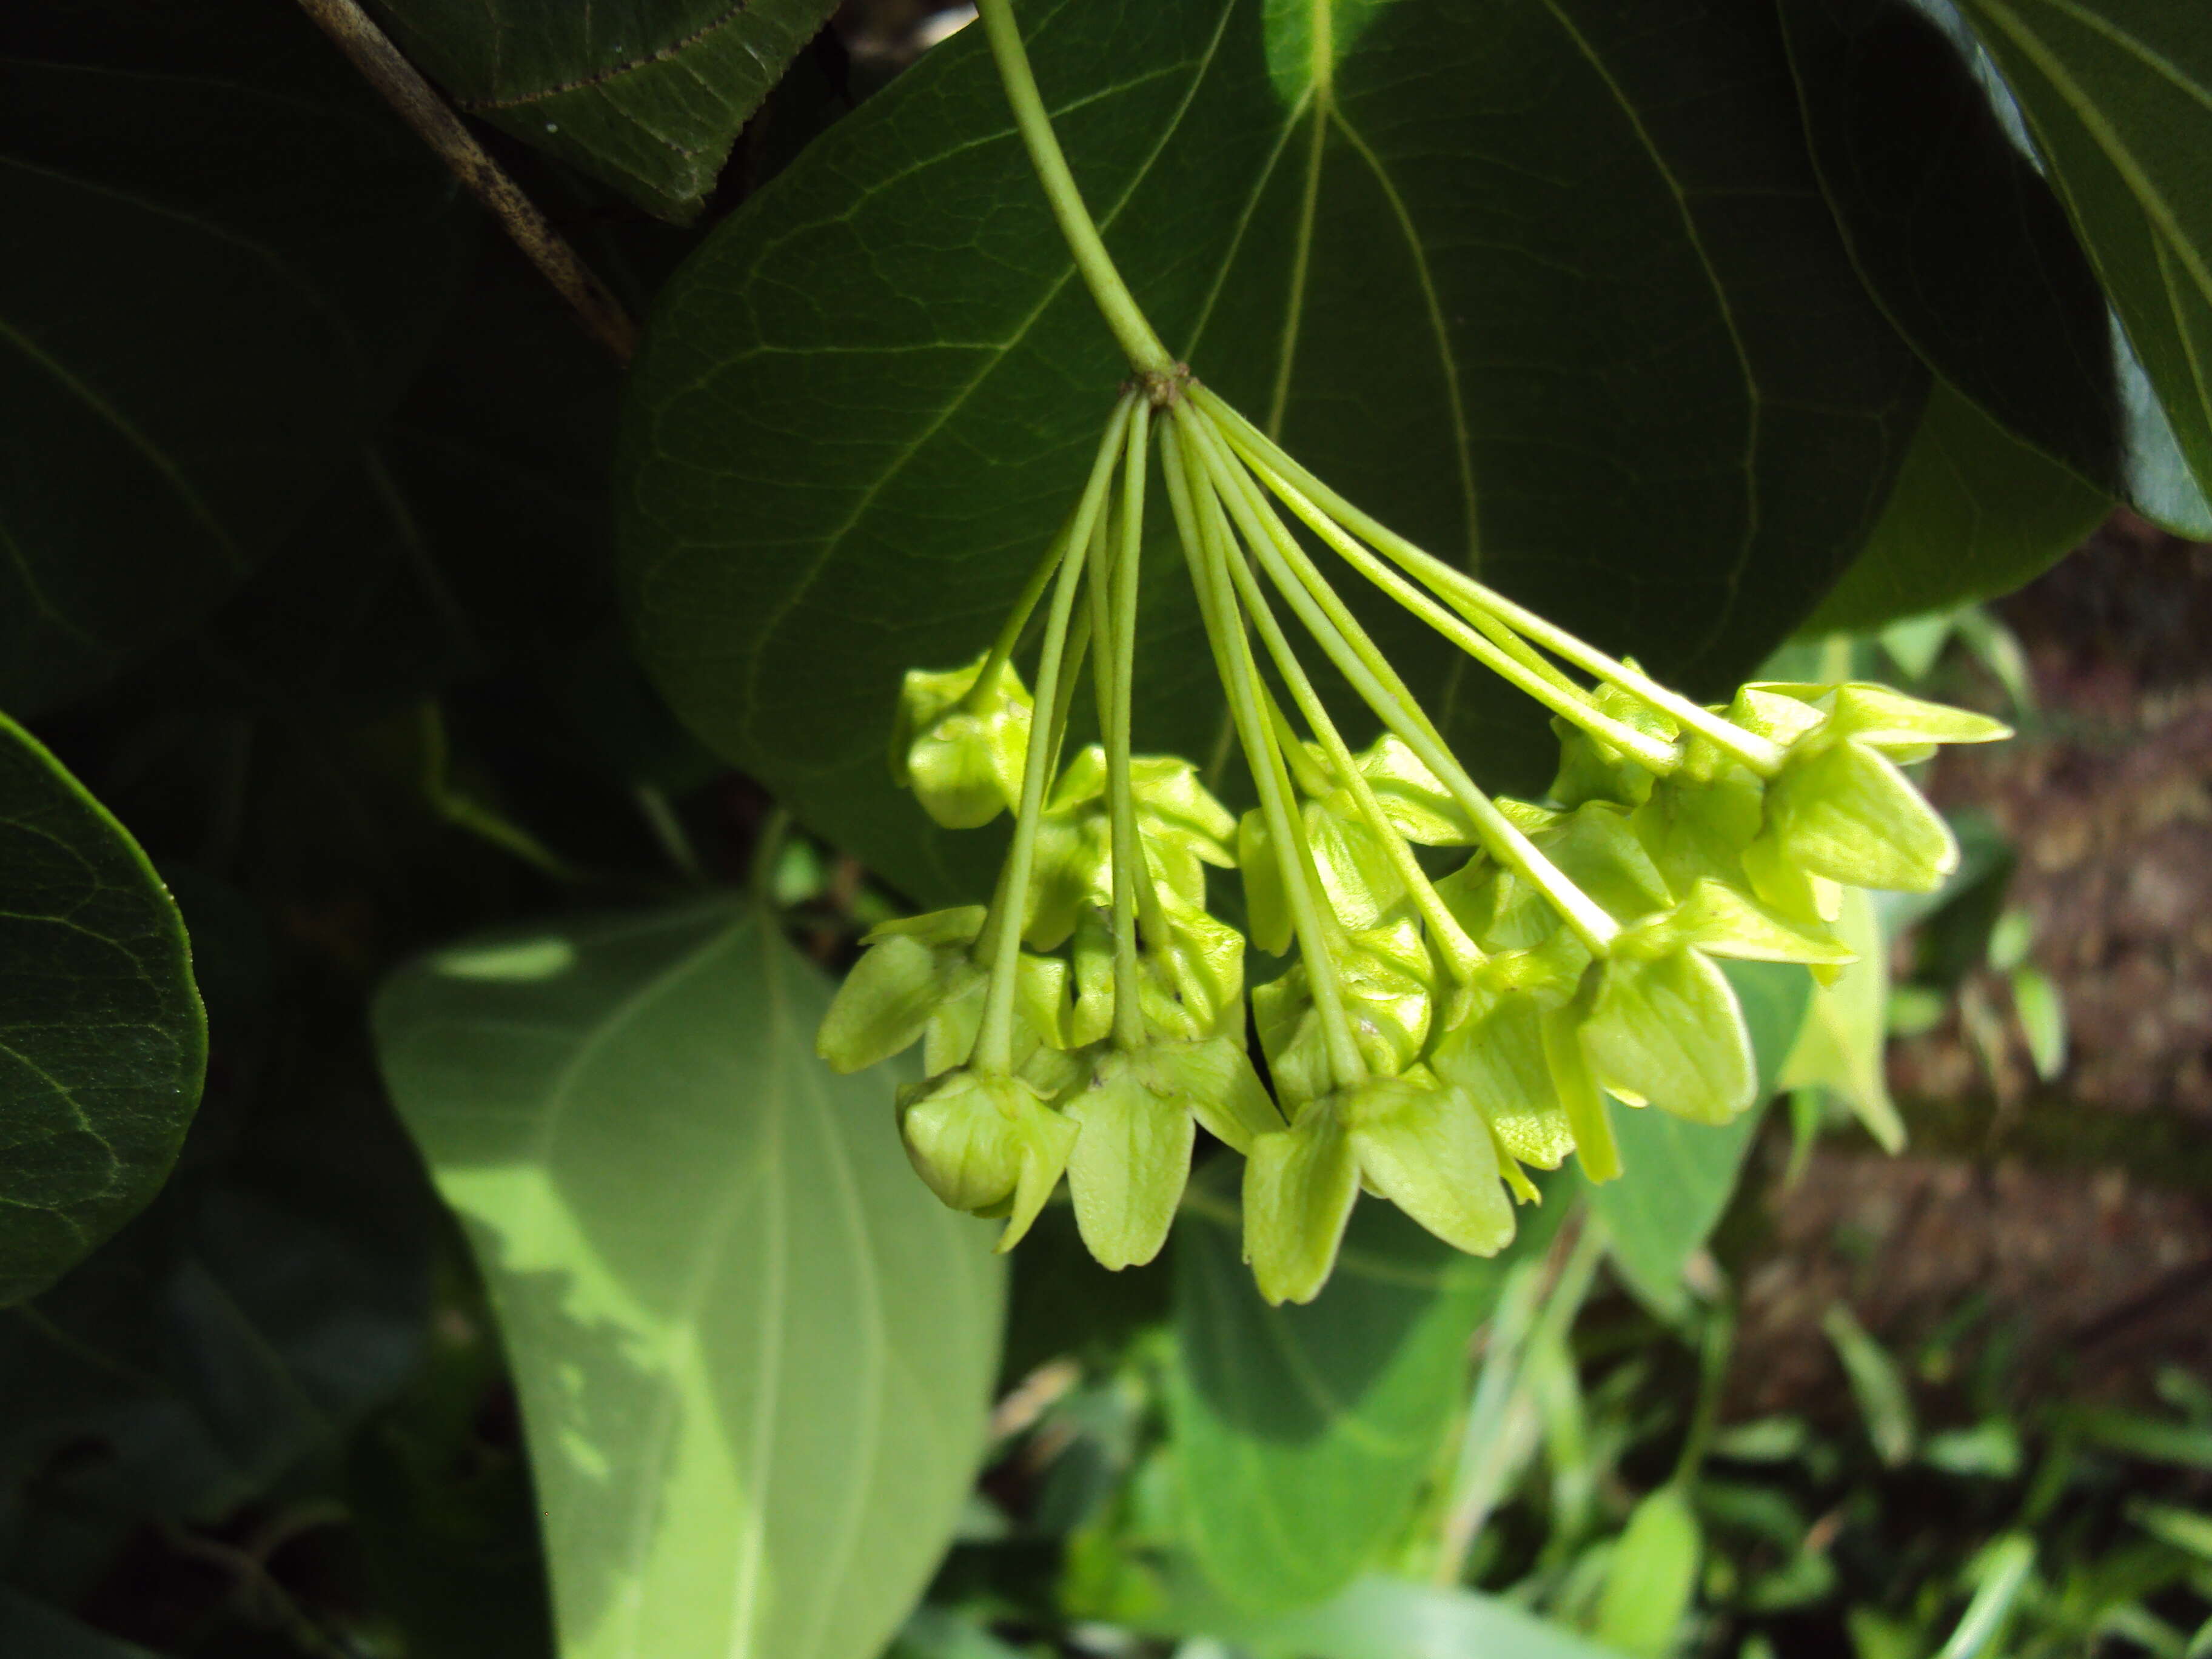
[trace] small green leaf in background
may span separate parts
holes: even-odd
[[[1998,1643],[2013,1608],[2033,1574],[2037,1550],[2033,1538],[2014,1533],[1993,1542],[1979,1557],[1973,1570],[1980,1581],[1969,1607],[1936,1659],[1976,1659]]]
[[[2200,494],[2212,493],[2212,388],[2201,367],[2212,358],[2212,192],[2204,188],[2204,156],[2212,150],[2212,10],[2171,0],[1958,0],[1983,44],[2002,70],[2165,412]]]
[[[1537,1617],[1510,1601],[1472,1591],[1438,1589],[1387,1577],[1362,1577],[1321,1606],[1291,1613],[1256,1613],[1224,1601],[1199,1581],[1177,1584],[1167,1615],[1147,1626],[1167,1635],[1188,1632],[1216,1638],[1256,1659],[1605,1659],[1618,1650],[1601,1646],[1562,1626]]]
[[[601,918],[448,948],[400,972],[379,996],[373,1020],[386,1079],[441,1191],[467,1224],[519,1382],[564,1659],[869,1659],[897,1628],[945,1547],[979,1458],[998,1349],[1004,1280],[983,1228],[939,1206],[906,1167],[881,1072],[841,1080],[813,1057],[813,1032],[830,1000],[823,980],[751,906],[719,900],[672,911]]]
[[[1676,1631],[1693,1601],[1702,1547],[1701,1529],[1684,1490],[1670,1482],[1640,1500],[1611,1553],[1593,1631],[1599,1641],[1643,1659],[1656,1659],[1673,1648]]]
[[[1911,1458],[1918,1431],[1908,1386],[1896,1361],[1864,1328],[1845,1304],[1832,1304],[1822,1317],[1822,1328],[1841,1362],[1870,1441],[1886,1463],[1899,1467]]]
[[[1735,1188],[1738,1172],[1763,1115],[1760,1108],[1776,1088],[1782,1061],[1802,1028],[1814,991],[1803,968],[1784,964],[1729,961],[1723,968],[1741,1006],[1757,1060],[1759,1105],[1720,1127],[1691,1123],[1659,1109],[1610,1108],[1626,1173],[1620,1180],[1586,1188],[1587,1200],[1606,1231],[1614,1265],[1638,1296],[1666,1317],[1678,1317],[1689,1306],[1682,1270],[1717,1224]]]
[[[286,537],[398,398],[455,293],[474,245],[474,215],[452,178],[295,9],[240,0],[153,9],[119,0],[11,0],[0,34],[0,221],[21,228],[0,267],[0,405],[9,411],[10,448],[0,500],[0,705],[27,717],[96,684],[141,648],[186,629]]]
[[[421,67],[441,81],[460,108],[597,177],[665,219],[687,223],[702,207],[746,120],[836,8],[836,0],[643,0],[617,6],[580,5],[574,0],[372,0],[401,46]]]
[[[1844,968],[1833,984],[1815,988],[1802,1029],[1778,1079],[1785,1090],[1821,1089],[1842,1099],[1883,1150],[1894,1153],[1904,1149],[1907,1132],[1887,1087],[1886,1057],[1890,1018],[1888,939],[1875,903],[1863,889],[1846,890],[1836,927],[1836,936],[1856,952],[1859,959]]]
[[[1209,1578],[1234,1604],[1269,1611],[1316,1604],[1348,1584],[1405,1520],[1465,1384],[1468,1341],[1495,1305],[1514,1263],[1541,1255],[1572,1196],[1571,1185],[1555,1181],[1545,1204],[1519,1210],[1520,1236],[1496,1259],[1460,1255],[1386,1205],[1370,1200],[1358,1206],[1334,1278],[1314,1304],[1269,1308],[1243,1266],[1235,1206],[1212,1184],[1199,1187],[1175,1234],[1176,1350],[1167,1397],[1191,1545]]]
[[[36,1294],[147,1203],[168,1173],[199,1098],[206,1058],[206,1026],[182,919],[149,861],[123,827],[27,733],[0,714],[0,1307]]]
[[[2022,965],[2008,976],[2014,1008],[2038,1077],[2046,1083],[2055,1080],[2065,1069],[2068,1052],[2068,1030],[2063,999],[2054,981],[2040,969]]]
[[[1646,0],[1630,15],[1587,0],[1404,0],[1340,12],[1332,60],[1316,64],[1306,8],[1242,0],[1119,5],[1027,0],[1019,20],[1079,184],[1137,298],[1174,349],[1340,490],[1432,550],[1693,692],[1720,693],[1795,627],[1850,561],[1888,494],[1926,390],[1925,371],[1866,295],[1819,191],[1777,26],[1765,9]],[[885,774],[883,748],[902,672],[975,658],[1068,509],[1125,367],[1077,276],[1012,129],[979,30],[931,52],[719,226],[664,290],[632,378],[615,477],[621,562],[638,653],[677,712],[709,745],[769,785],[802,821],[909,894],[951,903],[988,894],[1000,836],[939,833]],[[1378,595],[1347,593],[1376,639],[1486,781],[1501,788],[1542,787],[1557,752],[1539,711]],[[1146,583],[1134,733],[1140,748],[1207,759],[1224,732],[1224,708],[1178,556],[1163,547]]]

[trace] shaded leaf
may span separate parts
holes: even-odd
[[[1802,629],[1807,635],[1872,629],[1889,622],[2000,596],[2023,584],[2078,545],[2109,512],[2110,498],[2009,432],[1939,375],[1891,496],[1863,550]]]
[[[812,1034],[830,997],[819,977],[750,906],[720,900],[678,911],[595,919],[450,948],[400,973],[379,996],[374,1023],[390,1085],[445,1194],[467,1224],[518,1379],[564,1656],[866,1657],[896,1629],[946,1544],[980,1452],[1003,1292],[988,1231],[938,1206],[905,1165],[881,1073],[839,1080],[812,1057]]]
[[[0,714],[0,1306],[39,1292],[146,1204],[167,1175],[199,1099],[207,1053],[206,1026],[183,922],[161,882],[129,833],[33,738]]]
[[[116,0],[18,0],[0,27],[0,222],[16,228],[0,271],[0,392],[15,433],[0,489],[0,702],[26,714],[94,684],[138,648],[186,629],[288,534],[400,395],[461,275],[474,223],[452,179],[295,10],[236,1],[152,10]]]
[[[443,82],[461,108],[607,182],[648,210],[679,223],[690,220],[704,204],[743,126],[792,60],[836,9],[836,0],[642,0],[606,8],[555,0],[374,0],[409,56]]]
[[[1607,1103],[1626,1171],[1620,1179],[1587,1188],[1586,1200],[1605,1227],[1612,1261],[1638,1296],[1670,1318],[1688,1307],[1681,1271],[1719,1221],[1734,1192],[1741,1165],[1758,1128],[1764,1103],[1774,1091],[1783,1060],[1796,1040],[1812,995],[1811,980],[1802,967],[1777,963],[1729,961],[1723,969],[1742,1008],[1757,1063],[1759,1105],[1723,1127],[1694,1124],[1654,1109],[1631,1109]]]
[[[13,1581],[75,1596],[87,1587],[72,1576],[148,1518],[213,1524],[338,1444],[362,1413],[391,1395],[415,1364],[426,1306],[422,1243],[427,1199],[398,1129],[374,1092],[295,1076],[279,1109],[246,1121],[217,1098],[200,1115],[176,1176],[144,1213],[44,1294],[0,1316],[0,1554]]]
[[[2200,367],[2212,356],[2212,192],[2204,189],[2203,157],[2212,145],[2212,16],[2201,7],[2143,0],[1958,0],[1982,42],[2002,70],[2166,414],[2199,495],[2212,489],[2212,389]],[[2208,527],[2201,512],[2191,527]]]
[[[2123,409],[2104,296],[2051,188],[2008,135],[1969,65],[1941,28],[1906,0],[1784,0],[1780,8],[1818,171],[1858,268],[1898,328],[1947,380],[2006,427],[2108,494],[2124,485]]]
[[[1497,1302],[1510,1265],[1546,1249],[1571,1190],[1555,1182],[1548,1203],[1519,1211],[1520,1237],[1496,1259],[1462,1256],[1379,1200],[1358,1206],[1330,1283],[1310,1305],[1267,1306],[1243,1262],[1234,1206],[1215,1197],[1187,1208],[1174,1240],[1177,1341],[1168,1402],[1191,1547],[1212,1582],[1235,1604],[1263,1611],[1314,1604],[1345,1588],[1405,1519],[1464,1385],[1468,1341]]]
[[[1703,692],[1721,690],[1799,620],[1850,558],[1887,492],[1925,386],[1922,370],[1864,295],[1814,181],[1771,15],[1667,0],[1643,7],[1400,0],[1344,28],[1319,79],[1288,7],[1207,0],[1182,6],[1025,5],[1021,21],[1078,178],[1132,287],[1172,347],[1352,497],[1570,625]],[[974,659],[1071,503],[1123,367],[1073,271],[1017,142],[981,38],[952,40],[835,129],[715,232],[669,286],[637,365],[617,471],[617,506],[632,624],[672,705],[714,748],[770,783],[804,819],[912,892],[949,902],[988,891],[994,836],[947,839],[886,778],[882,751],[902,671]],[[1533,711],[1379,599],[1365,609],[1379,638],[1486,776],[1533,788],[1549,775],[1554,740]],[[1142,749],[1212,757],[1224,716],[1176,556],[1161,548],[1146,592],[1136,739]]]
[[[153,1659],[147,1650],[135,1644],[88,1628],[58,1610],[43,1605],[5,1587],[0,1587],[0,1650],[27,1659]]]

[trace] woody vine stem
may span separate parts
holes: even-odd
[[[1310,1300],[1327,1281],[1358,1194],[1383,1197],[1457,1249],[1488,1255],[1514,1236],[1513,1204],[1541,1199],[1525,1168],[1556,1169],[1571,1152],[1593,1181],[1621,1175],[1613,1103],[1723,1123],[1753,1103],[1757,1076],[1742,1012],[1719,958],[1800,963],[1831,977],[1852,959],[1832,930],[1845,884],[1929,890],[1956,864],[1951,833],[1899,769],[1942,744],[2003,737],[1998,723],[1870,685],[1747,684],[1727,706],[1704,708],[1420,549],[1338,493],[1171,357],[1114,264],[1054,136],[1008,0],[982,0],[979,11],[1024,147],[1077,268],[1135,373],[1107,418],[1085,489],[988,649],[967,666],[908,673],[893,728],[892,769],[939,824],[969,829],[1012,811],[1014,832],[992,901],[879,927],[824,1020],[817,1047],[835,1066],[854,1070],[921,1042],[926,1079],[898,1091],[900,1132],[915,1169],[949,1205],[1006,1220],[1000,1248],[1014,1244],[1066,1177],[1085,1245],[1110,1268],[1150,1260],[1171,1229],[1201,1127],[1243,1157],[1244,1253],[1269,1300]],[[1153,459],[1256,804],[1240,818],[1206,790],[1188,759],[1134,752],[1140,569]],[[1365,623],[1334,588],[1324,558],[1342,565],[1546,710],[1560,740],[1559,770],[1540,801],[1493,799],[1477,783]],[[1279,604],[1382,732],[1356,752],[1306,668]],[[1102,741],[1062,760],[1086,658]],[[1248,998],[1267,1082],[1245,1047],[1247,943],[1287,963]],[[1207,866],[1239,873],[1242,927],[1212,914]],[[1033,697],[1014,662],[1042,606]],[[1450,872],[1416,848],[1468,849]]]

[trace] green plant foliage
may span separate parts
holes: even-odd
[[[1224,1602],[1196,1583],[1182,1586],[1169,1618],[1152,1626],[1201,1632],[1261,1659],[1604,1659],[1620,1650],[1595,1644],[1559,1624],[1533,1616],[1509,1600],[1470,1591],[1443,1589],[1376,1575],[1359,1579],[1322,1606],[1290,1613],[1255,1613]]]
[[[1522,1211],[1516,1242],[1494,1259],[1462,1256],[1382,1202],[1357,1207],[1331,1284],[1312,1304],[1269,1307],[1241,1261],[1236,1216],[1219,1198],[1186,1212],[1174,1243],[1177,1344],[1168,1398],[1190,1543],[1210,1579],[1234,1603],[1260,1612],[1312,1605],[1344,1589],[1405,1520],[1463,1384],[1467,1342],[1495,1304],[1511,1266],[1546,1249],[1572,1188],[1558,1182],[1547,1203]]]
[[[1722,1218],[1762,1114],[1756,1109],[1718,1127],[1691,1123],[1666,1112],[1614,1106],[1610,1109],[1626,1172],[1622,1179],[1588,1188],[1586,1200],[1606,1229],[1612,1261],[1637,1294],[1670,1318],[1686,1310],[1689,1301],[1681,1283],[1682,1269]],[[1798,1039],[1814,993],[1803,969],[1781,964],[1730,961],[1724,969],[1744,1012],[1757,1064],[1759,1100],[1771,1095],[1784,1060]]]
[[[1133,289],[1174,349],[1352,497],[1587,638],[1636,650],[1660,678],[1715,693],[1797,621],[1847,561],[1886,496],[1924,388],[1923,374],[1867,300],[1817,192],[1778,34],[1672,0],[1632,26],[1602,7],[1398,0],[1299,69],[1291,9],[1213,0],[1185,7],[1028,6],[1021,21],[1080,183]],[[979,39],[941,48],[834,131],[713,235],[669,285],[635,373],[617,485],[629,608],[645,660],[680,715],[824,834],[915,895],[944,901],[984,895],[997,838],[947,842],[890,786],[882,746],[903,671],[973,661],[1070,504],[1123,368],[1043,210]],[[1452,666],[1450,648],[1377,599],[1366,612],[1379,641],[1491,781],[1540,786],[1551,737],[1509,691]],[[1212,755],[1225,720],[1186,587],[1177,571],[1147,584],[1134,726],[1139,750]]]
[[[2203,188],[2203,157],[2212,143],[2212,19],[2199,7],[2147,0],[1958,0],[2011,88],[2160,402],[2199,492],[2212,492],[2212,395],[2200,366],[2212,355],[2212,198]]]
[[[47,1291],[0,1319],[0,1559],[10,1581],[72,1601],[101,1560],[142,1522],[215,1525],[331,1455],[355,1422],[398,1389],[417,1358],[426,1308],[422,1241],[427,1206],[404,1141],[379,1101],[292,1076],[283,1112],[250,1126],[211,1098],[179,1170],[149,1209]]]
[[[161,882],[131,836],[37,741],[0,714],[0,1139],[6,1206],[0,1209],[0,1306],[37,1293],[145,1204],[168,1173],[199,1097],[206,1056],[206,1026],[183,922]]]
[[[1858,557],[1802,628],[1807,636],[1864,629],[2009,592],[2078,544],[2109,512],[2111,498],[2010,432],[1938,374],[1892,495]]]
[[[566,1659],[760,1655],[793,1659],[866,1659],[890,1637],[944,1549],[978,1456],[1004,1291],[984,1231],[940,1209],[903,1165],[875,1077],[839,1081],[812,1058],[811,1036],[829,998],[821,980],[750,905],[719,900],[674,911],[607,917],[454,946],[404,970],[379,996],[374,1024],[390,1086],[444,1194],[468,1225],[516,1375],[543,1512],[556,1621]]]
[[[0,492],[0,702],[27,716],[94,684],[140,647],[185,629],[285,537],[397,400],[454,291],[472,238],[473,218],[454,184],[303,18],[240,0],[151,10],[116,0],[21,0],[0,27],[0,216],[39,229],[35,258],[11,257],[0,271],[0,403],[10,410],[11,459]]]
[[[2124,409],[2104,297],[2055,195],[2008,136],[1969,64],[1942,29],[1907,0],[1785,0],[1780,8],[1816,165],[1856,265],[1898,328],[1947,380],[2016,434],[2109,494],[2124,486]]]
[[[143,1648],[91,1630],[61,1613],[4,1588],[0,1588],[0,1651],[25,1656],[25,1659],[153,1659]]]
[[[1671,1483],[1650,1493],[1638,1505],[1612,1552],[1593,1629],[1600,1641],[1623,1652],[1655,1659],[1673,1649],[1677,1631],[1694,1597],[1702,1542],[1700,1528],[1686,1492]]]
[[[1814,989],[1807,1016],[1778,1079],[1784,1089],[1819,1088],[1842,1098],[1865,1128],[1887,1152],[1899,1152],[1905,1146],[1906,1129],[1889,1092],[1885,1069],[1890,980],[1887,956],[1889,941],[1874,901],[1862,893],[1846,895],[1837,934],[1858,952],[1859,959],[1841,971],[1833,983]]]
[[[613,185],[643,207],[678,223],[688,222],[702,207],[747,120],[836,7],[833,0],[653,0],[605,8],[557,0],[373,0],[407,52],[441,82],[462,109]]]

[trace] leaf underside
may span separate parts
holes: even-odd
[[[747,907],[720,902],[684,910],[584,921],[554,931],[455,946],[403,971],[379,997],[374,1024],[392,1092],[442,1193],[467,1224],[518,1378],[563,1654],[570,1659],[869,1659],[888,1638],[933,1568],[975,1468],[997,1352],[1004,1280],[984,1227],[939,1207],[901,1157],[882,1073],[836,1079],[811,1054],[829,991],[816,971]]]

